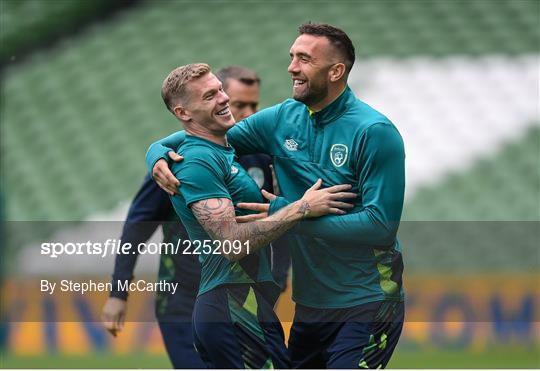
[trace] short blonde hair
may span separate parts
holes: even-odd
[[[185,102],[186,98],[186,84],[190,81],[197,79],[211,72],[210,65],[203,63],[195,63],[178,67],[171,71],[162,83],[161,94],[162,98],[168,110],[174,114],[174,107],[181,101]]]

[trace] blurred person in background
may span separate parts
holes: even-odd
[[[247,68],[240,66],[229,66],[216,71],[216,76],[223,84],[223,88],[229,97],[229,105],[235,121],[240,121],[250,116],[258,111],[260,90],[260,79],[255,72]],[[266,154],[258,153],[260,154],[247,154],[239,157],[238,161],[246,170],[260,188],[274,194],[279,194],[277,180],[273,171],[272,158]],[[273,276],[280,287],[282,292],[286,289],[289,268],[291,263],[286,237],[281,237],[271,243],[272,254],[271,267]]]
[[[178,291],[174,294],[167,292],[156,292],[155,313],[167,352],[174,368],[205,368],[193,346],[192,321],[193,306],[199,286],[200,274],[200,266],[197,255],[177,254],[160,254],[158,279],[178,283]],[[148,174],[131,204],[121,236],[122,243],[130,243],[134,247],[150,238],[161,224],[163,232],[163,242],[175,243],[179,240],[188,240],[188,235],[180,220],[175,213],[167,193],[160,189]],[[223,87],[230,98],[230,109],[236,121],[243,119],[258,111],[260,88],[260,79],[254,71],[242,66],[228,66],[217,71],[216,75],[223,83]],[[127,308],[128,293],[118,290],[117,281],[132,280],[134,268],[138,257],[136,247],[127,254],[117,255],[112,279],[113,290],[103,308],[102,319],[107,330],[114,336],[123,329]],[[271,169],[271,157],[263,154],[240,156],[238,161],[246,170],[260,188],[272,193],[275,192]],[[285,237],[272,243],[271,265],[273,276],[283,292],[286,286],[290,260]],[[277,300],[280,292],[276,291],[273,301]]]
[[[162,226],[163,242],[176,244],[178,240],[188,240],[187,233],[175,214],[167,194],[158,188],[150,176],[146,176],[142,185],[132,202],[120,237],[122,244],[131,243],[132,249],[125,254],[117,254],[112,279],[113,289],[102,310],[102,320],[106,329],[114,336],[123,329],[127,311],[128,293],[118,288],[118,281],[133,280],[133,272],[138,256],[137,246],[148,241],[158,227]],[[156,291],[155,314],[168,355],[174,368],[196,369],[205,367],[193,346],[193,340],[191,320],[193,306],[200,280],[200,268],[196,255],[164,253],[160,255],[158,279],[179,284],[175,293]]]
[[[405,157],[403,140],[397,129],[389,119],[356,97],[348,85],[348,77],[355,60],[354,46],[345,31],[331,25],[306,23],[299,27],[299,34],[289,51],[291,61],[287,70],[291,76],[293,98],[259,112],[238,123],[228,131],[227,138],[239,154],[264,152],[272,156],[282,196],[266,204],[253,206],[251,210],[259,210],[264,218],[292,201],[298,200],[317,178],[322,178],[324,186],[353,184],[352,192],[358,193],[354,209],[344,215],[334,215],[299,224],[291,231],[289,242],[292,264],[293,299],[297,304],[288,344],[293,368],[386,368],[401,334],[404,318],[403,261],[397,233],[403,207],[405,183]],[[168,155],[185,139],[185,133],[178,132],[153,144],[147,152],[147,165],[157,183],[169,192],[175,192],[180,185],[168,167]]]

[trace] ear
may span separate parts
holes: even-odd
[[[181,106],[177,106],[175,107],[174,107],[173,111],[176,117],[180,119],[180,120],[184,122],[188,122],[191,120],[191,116],[188,110],[185,108]]]
[[[335,82],[339,80],[344,76],[346,68],[344,63],[337,63],[330,68],[329,73],[329,77],[331,82]]]

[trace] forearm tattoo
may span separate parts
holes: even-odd
[[[235,212],[233,203],[230,199],[222,198],[204,200],[194,203],[190,208],[203,228],[213,239],[222,240],[239,240],[243,242],[249,241],[251,253],[268,244],[296,224],[309,211],[310,207],[307,202],[294,203],[280,210],[275,214],[262,220],[238,224],[235,220]],[[235,254],[234,260],[240,259],[246,254]]]
[[[300,212],[304,218],[311,210],[311,207],[309,203],[305,201],[300,200],[299,214]]]

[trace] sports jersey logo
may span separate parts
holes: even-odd
[[[298,143],[293,139],[286,139],[284,144],[286,149],[290,151],[297,151]]]
[[[239,170],[238,169],[238,168],[233,165],[231,167],[231,174],[237,174]]]
[[[348,148],[346,145],[342,144],[335,144],[331,146],[330,154],[330,158],[332,162],[332,164],[336,167],[340,167],[346,162],[348,155]]]

